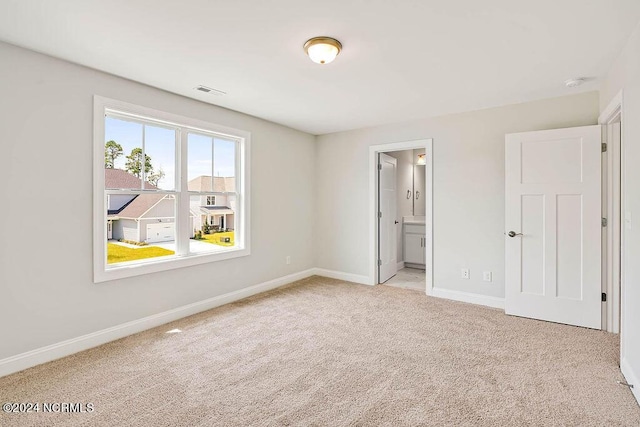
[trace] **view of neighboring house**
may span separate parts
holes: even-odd
[[[153,194],[108,195],[107,235],[108,239],[150,243],[166,242],[175,240],[175,199],[173,195]],[[213,195],[191,196],[190,204],[192,237],[195,232],[203,229],[204,224],[211,226],[213,230],[233,230],[234,226],[235,199],[233,195],[219,194]],[[188,190],[193,191],[226,193],[235,192],[235,177],[200,176],[188,182]],[[105,189],[140,189],[142,184],[141,179],[123,169],[105,168]],[[153,190],[158,188],[145,181],[145,189]]]
[[[188,181],[188,191],[224,193],[224,194],[191,196],[190,207],[193,217],[193,224],[192,228],[200,231],[205,224],[212,226],[214,230],[234,230],[234,213],[236,209],[236,202],[234,194],[226,194],[235,192],[235,177],[215,177],[202,175]]]
[[[125,240],[136,242],[156,243],[175,240],[175,201],[174,196],[158,194],[146,194],[136,195],[125,194],[121,195],[108,195],[108,204],[107,229],[108,239]],[[140,189],[142,184],[140,179],[124,170],[105,168],[105,189]],[[158,188],[145,181],[145,189],[152,190]]]

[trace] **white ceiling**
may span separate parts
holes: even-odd
[[[557,96],[594,89],[624,45],[640,18],[639,0],[314,0],[183,0],[179,1],[157,0],[0,0],[0,39],[12,43],[179,94],[236,110],[315,134],[327,133]],[[310,62],[301,48],[308,37],[330,35],[342,41],[343,51],[333,63],[322,66]],[[577,89],[565,89],[563,81],[574,76],[587,76],[595,79]],[[204,95],[192,89],[200,84],[227,92],[227,96]]]

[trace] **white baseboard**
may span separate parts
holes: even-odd
[[[318,273],[313,268],[282,277],[225,294],[129,322],[26,352],[0,360],[0,377],[79,352],[149,329],[204,311],[291,283],[311,276]]]
[[[400,270],[404,268],[405,266],[405,265],[404,261],[402,261],[397,263],[397,270]]]
[[[504,299],[502,298],[494,297],[471,293],[459,291],[440,288],[432,288],[430,294],[430,295],[435,297],[469,303],[487,306],[504,310]]]
[[[321,276],[342,280],[356,283],[368,285],[372,285],[370,278],[367,276],[359,275],[337,271],[320,268],[314,268],[314,274]]]
[[[626,358],[622,358],[620,364],[621,370],[628,384],[632,384],[635,386],[630,389],[633,395],[640,405],[640,377],[634,373]]]

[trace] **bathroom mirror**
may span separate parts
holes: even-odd
[[[414,186],[413,194],[414,192],[413,201],[413,216],[425,216],[424,188],[425,184],[425,165],[414,165],[414,171],[413,188]]]
[[[424,153],[424,150],[414,150],[413,158],[417,160],[413,167],[413,216],[422,216],[426,215],[425,210],[424,192],[425,188],[425,165],[418,163],[419,154]]]
[[[424,149],[412,149],[386,153],[397,160],[396,188],[397,190],[397,216],[400,219],[406,216],[425,216],[425,164]]]

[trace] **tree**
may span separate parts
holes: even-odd
[[[165,177],[165,173],[162,168],[161,166],[156,173],[152,171],[150,174],[147,175],[147,181],[151,184],[155,186],[158,186],[159,181]]]
[[[115,141],[111,140],[105,143],[105,168],[114,168],[115,160],[119,157],[123,155],[123,150],[122,146]]]
[[[141,178],[142,172],[142,148],[134,148],[131,152],[131,154],[126,157],[125,169],[130,173],[134,175],[139,178]],[[149,177],[153,172],[153,167],[151,163],[151,157],[145,154],[145,162],[144,171]]]

